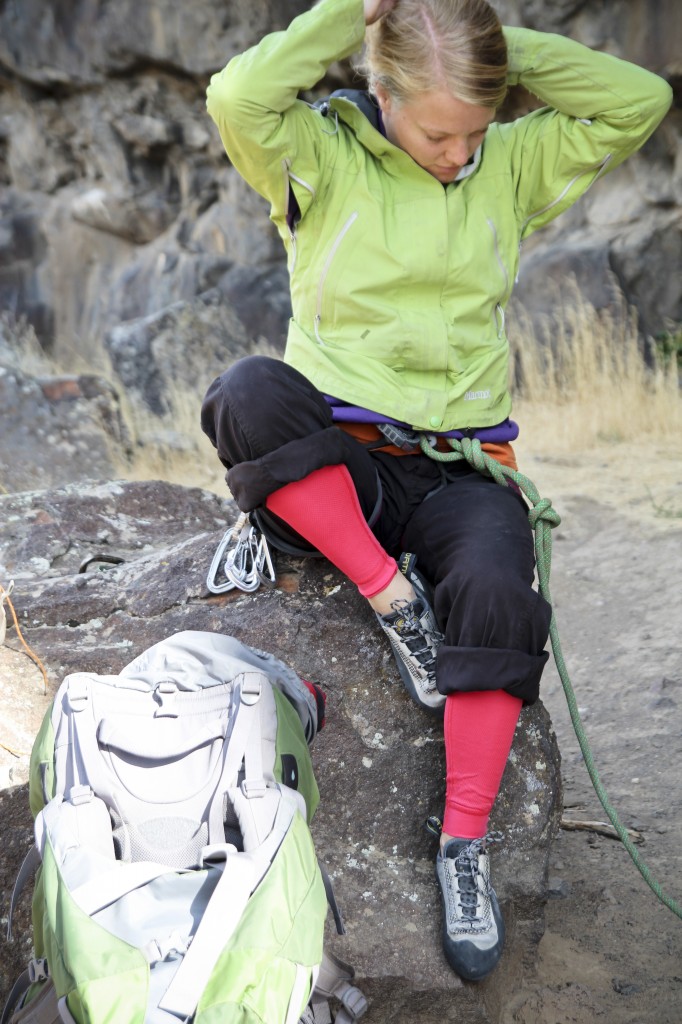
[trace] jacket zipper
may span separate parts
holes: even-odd
[[[288,217],[290,197],[290,180],[293,180],[309,191],[315,200],[316,195],[316,191],[314,187],[291,171],[291,164],[289,158],[283,158],[281,163],[284,177],[284,208],[286,224],[292,247],[292,252],[290,264],[288,268],[290,273],[294,271],[297,255],[297,239],[295,229],[289,225]]]
[[[498,236],[495,224],[490,218],[486,219],[493,235],[495,254],[500,268],[503,274],[505,285],[505,294],[509,289],[509,274],[500,253]],[[498,339],[503,336],[505,325],[505,313],[503,307],[499,301],[494,307],[493,312],[493,319],[497,333]]]
[[[561,201],[579,178],[586,174],[594,171],[598,172],[588,187],[585,192],[589,190],[612,159],[612,154],[608,153],[604,159],[599,163],[586,168],[578,174],[574,176],[557,197],[550,203],[528,216],[521,226],[520,233],[523,234],[527,225],[535,218],[549,211]],[[518,250],[520,256],[523,241],[519,241]],[[519,276],[517,272],[516,282]]]
[[[316,191],[314,187],[302,178],[291,171],[289,162],[287,160],[288,177],[295,181],[311,193],[313,200],[316,196]]]
[[[336,253],[345,236],[355,221],[358,217],[358,212],[354,211],[348,219],[337,236],[330,250],[324,263],[318,284],[316,314],[314,320],[314,326],[315,336],[319,344],[324,346],[326,344],[320,335],[321,314],[324,289],[325,284],[328,273]]]
[[[296,265],[297,251],[297,245],[296,234],[288,219],[290,195],[289,161],[286,157],[281,160],[284,180],[284,216],[292,248],[291,256],[288,267],[289,273],[292,273]]]

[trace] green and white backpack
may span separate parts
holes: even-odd
[[[40,855],[33,904],[35,957],[9,997],[2,1020],[17,1024],[290,1024],[331,1021],[327,999],[331,993],[342,1001],[336,1022],[354,1022],[367,1008],[363,997],[350,983],[353,971],[322,954],[327,895],[308,826],[319,799],[308,747],[316,733],[322,705],[301,679],[278,659],[217,633],[186,631],[155,644],[116,675],[71,674],[62,682],[33,747],[29,788],[37,854],[26,859],[24,875]]]

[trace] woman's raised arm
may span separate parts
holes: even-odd
[[[323,77],[330,64],[346,57],[360,48],[364,39],[365,23],[363,0],[324,0],[295,19],[286,30],[270,34],[255,46],[232,59],[223,70],[213,75],[207,93],[207,109],[217,126],[229,158],[244,179],[273,205],[273,219],[286,216],[286,163],[314,187],[327,151],[332,145],[330,137],[320,131],[320,114],[298,99],[299,91],[311,88]],[[370,0],[375,3],[387,3],[391,0]]]
[[[662,78],[638,66],[605,53],[595,51],[566,37],[519,28],[505,28],[509,57],[509,83],[522,85],[548,105],[501,129],[509,150],[517,200],[517,213],[525,236],[551,220],[574,202],[600,174],[615,167],[644,143],[664,117],[672,101],[672,89]]]

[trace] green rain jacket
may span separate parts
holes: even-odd
[[[598,177],[640,147],[662,119],[671,102],[671,88],[655,74],[557,35],[507,27],[510,84],[520,83],[548,105],[509,124],[493,124],[472,161],[445,187],[376,129],[353,101],[332,97],[327,115],[297,98],[298,91],[314,87],[332,63],[361,49],[365,30],[362,0],[325,0],[295,19],[286,31],[270,34],[213,76],[206,97],[231,162],[248,183],[270,202],[272,218],[287,248],[293,313],[284,357],[323,392],[403,421],[418,429],[446,430],[495,425],[509,416],[508,349],[503,316],[517,273],[521,242],[576,201]],[[302,216],[292,230],[286,223],[292,189]]]

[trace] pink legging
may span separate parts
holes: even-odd
[[[485,834],[491,809],[497,795],[522,703],[520,699],[500,690],[453,693],[446,699],[444,727],[447,772],[446,779],[446,805],[443,825],[445,833],[462,838],[479,838]],[[357,586],[362,595],[369,598],[386,588],[397,572],[396,562],[382,548],[366,524],[350,474],[344,465],[322,467],[301,480],[287,485],[269,495],[265,506],[287,523],[326,557]]]
[[[362,596],[369,598],[386,588],[398,571],[396,561],[389,557],[367,526],[350,473],[344,465],[333,465],[318,469],[302,480],[291,483],[270,494],[266,501],[266,507],[286,522],[326,557],[357,586]]]
[[[445,704],[444,732],[446,757],[446,803],[442,831],[451,836],[474,839],[485,835],[491,810],[499,789],[523,701],[501,690],[450,693]]]

